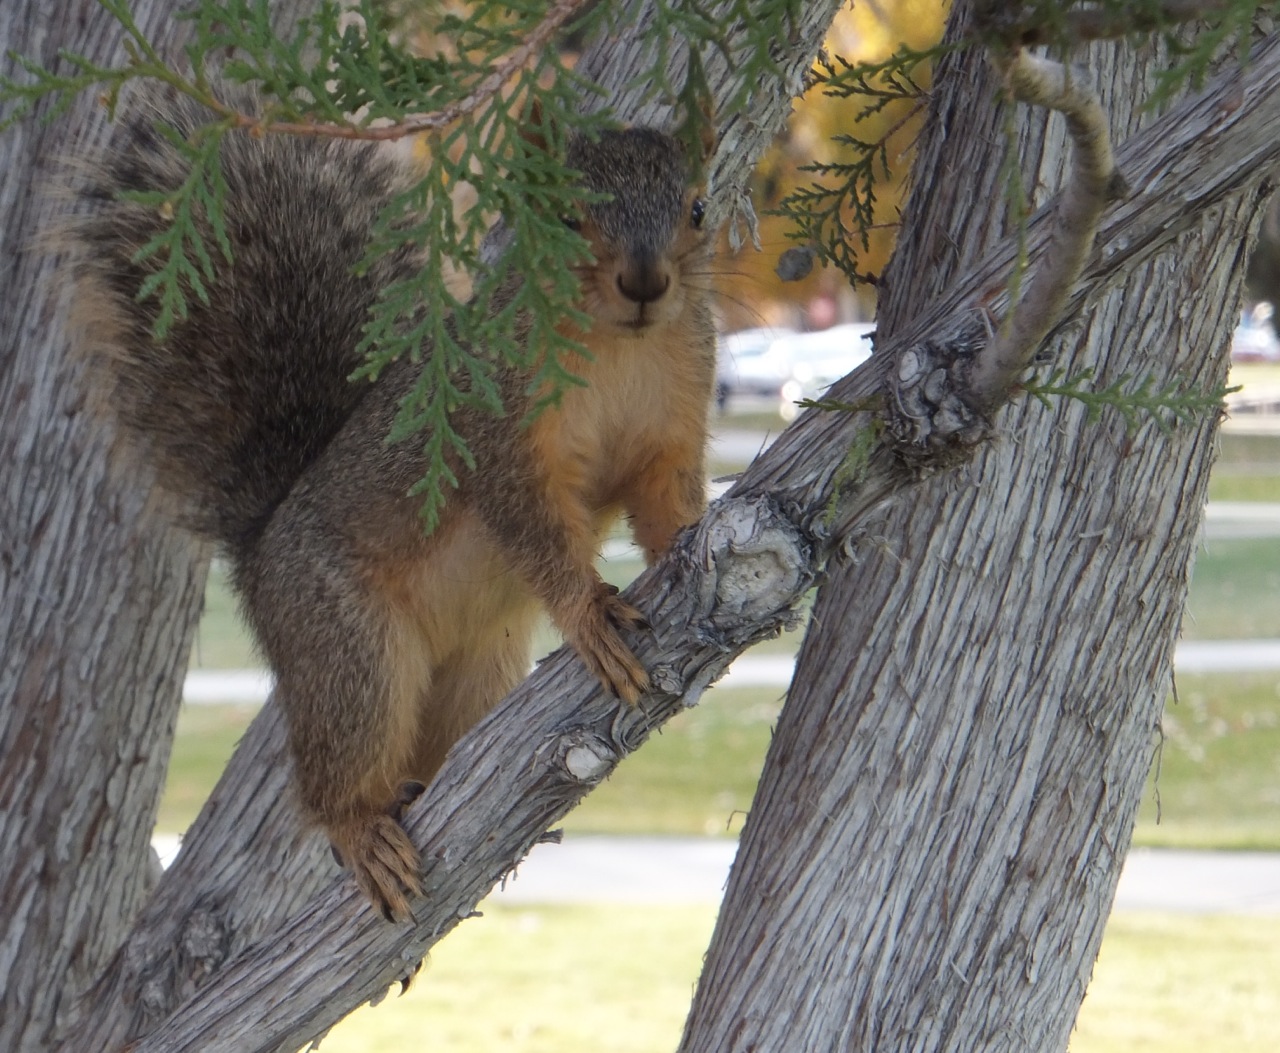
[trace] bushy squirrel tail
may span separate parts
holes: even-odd
[[[117,422],[125,445],[153,466],[157,484],[184,526],[237,552],[252,544],[304,468],[320,454],[369,386],[347,379],[359,363],[356,349],[369,308],[383,288],[417,269],[409,249],[380,258],[362,277],[354,274],[381,206],[406,182],[406,166],[372,145],[234,132],[223,137],[220,159],[226,185],[225,220],[234,262],[226,263],[206,222],[199,225],[217,272],[205,302],[188,290],[188,317],[177,321],[161,341],[152,334],[160,308],[156,297],[137,298],[141,285],[166,262],[159,255],[135,263],[136,252],[167,227],[166,209],[119,200],[120,191],[174,191],[188,176],[188,167],[172,143],[155,129],[160,120],[186,138],[210,118],[200,105],[165,91],[149,90],[129,99],[129,115],[114,131],[107,150],[75,188],[80,208],[67,233],[75,254],[75,315],[94,374],[93,388]],[[241,91],[231,97],[238,106],[256,106],[252,96]]]

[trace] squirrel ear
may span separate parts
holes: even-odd
[[[705,182],[707,167],[714,154],[718,140],[710,100],[704,96],[698,102],[697,106],[684,108],[684,118],[673,134],[682,144],[691,165],[692,173],[697,181]]]
[[[530,100],[527,115],[522,123],[520,137],[537,151],[545,153],[550,153],[548,124],[539,98],[535,97]]]
[[[708,164],[714,155],[718,139],[714,116],[709,99],[705,97],[700,100],[699,110],[702,119],[698,123],[699,145],[701,149],[701,154],[700,158],[702,166]]]

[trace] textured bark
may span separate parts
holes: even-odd
[[[0,493],[0,1049],[48,1050],[56,1023],[115,951],[159,871],[150,844],[191,638],[202,600],[206,556],[162,530],[145,512],[143,491],[110,472],[99,429],[88,417],[79,372],[66,358],[66,291],[59,286],[59,260],[39,244],[58,208],[41,190],[55,180],[56,161],[91,148],[104,132],[88,103],[52,126],[26,120],[0,136],[0,462],[5,467]],[[104,12],[91,0],[50,3],[10,0],[0,7],[0,55],[9,47],[53,64],[58,47],[68,47],[104,63],[121,57]],[[139,11],[142,25],[157,29],[165,4]]]
[[[1115,416],[1087,424],[1082,406],[1024,401],[997,419],[1004,437],[956,474],[935,477],[880,517],[864,521],[847,557],[829,566],[748,823],[681,1050],[1049,1050],[1065,1048],[1098,949],[1150,762],[1199,528],[1217,420],[1162,433],[1150,424],[1128,437]],[[1273,143],[1280,128],[1274,112],[1235,138],[1217,192],[1169,170],[1181,154],[1199,170],[1234,111],[1274,89],[1261,82],[1222,82],[1208,104],[1171,116],[1121,152],[1136,193],[1112,217],[1069,314],[1045,349],[1055,364],[1094,368],[1103,384],[1128,371],[1208,391],[1224,381],[1247,243],[1269,191],[1251,144]],[[917,161],[918,180],[880,305],[880,350],[911,346],[893,337],[976,302],[990,272],[979,261],[1004,235],[999,216],[970,203],[997,200],[1001,120],[995,83],[978,55],[952,56],[937,76],[931,123]],[[1140,111],[1156,55],[1100,45],[1083,65],[1100,82],[1118,136],[1156,118]],[[1062,170],[1060,130],[1041,113],[1020,114],[1029,186],[1054,187]],[[1167,219],[1140,218],[1160,196]],[[927,301],[946,301],[916,324]]]

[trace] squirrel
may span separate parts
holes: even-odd
[[[169,221],[161,209],[121,198],[123,191],[174,191],[187,175],[184,161],[157,121],[188,137],[208,119],[202,107],[173,92],[143,92],[75,191],[80,207],[70,226],[76,309],[91,378],[126,452],[150,465],[162,506],[178,524],[224,551],[243,613],[276,679],[275,698],[285,713],[295,794],[306,819],[321,829],[366,896],[389,919],[411,917],[409,898],[422,895],[419,854],[399,823],[403,807],[429,783],[451,745],[519,682],[531,666],[531,636],[541,608],[608,691],[633,704],[649,683],[623,632],[645,628],[643,617],[600,578],[593,561],[606,528],[624,513],[649,564],[705,509],[705,447],[716,365],[708,270],[711,251],[697,169],[677,138],[639,126],[567,140],[564,160],[601,199],[585,206],[579,228],[595,259],[578,270],[586,329],[566,317],[556,329],[587,348],[564,364],[586,382],[531,418],[535,367],[501,366],[496,377],[506,415],[463,407],[452,418],[474,457],[428,535],[410,490],[426,471],[421,441],[387,442],[397,408],[424,366],[403,355],[371,382],[351,381],[363,325],[381,290],[420,271],[414,249],[398,248],[356,273],[380,209],[415,179],[411,164],[375,144],[276,136],[227,135],[220,148],[231,259],[161,340],[152,335],[159,305],[138,292],[160,264],[135,256]]]

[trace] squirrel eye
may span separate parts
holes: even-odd
[[[692,204],[690,216],[691,224],[694,229],[700,229],[704,220],[705,212],[705,207],[702,199],[695,199]]]
[[[570,215],[561,217],[564,225],[570,230],[576,232],[580,232],[582,224],[580,218]]]

